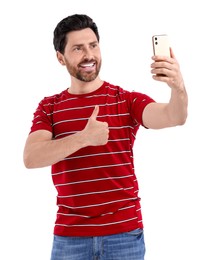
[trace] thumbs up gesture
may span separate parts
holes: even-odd
[[[95,106],[94,110],[85,127],[83,131],[83,134],[84,132],[87,139],[88,145],[93,146],[105,145],[108,141],[109,135],[108,123],[106,122],[101,122],[97,120],[97,118],[99,111],[99,106]]]

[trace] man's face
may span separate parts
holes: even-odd
[[[62,65],[66,65],[67,69],[71,76],[76,78],[82,81],[87,82],[93,81],[98,76],[101,66],[101,55],[98,41],[95,34],[90,28],[87,28],[82,30],[70,32],[67,36],[67,42],[64,54],[57,53],[58,58]]]

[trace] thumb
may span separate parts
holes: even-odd
[[[176,61],[176,57],[174,53],[172,48],[170,46],[170,54],[171,58],[175,59]]]
[[[97,116],[99,112],[99,107],[100,106],[96,105],[90,118],[96,120]]]

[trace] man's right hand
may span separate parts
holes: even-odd
[[[102,122],[97,120],[97,118],[99,111],[99,106],[95,106],[94,110],[87,123],[83,131],[83,133],[87,139],[88,140],[86,140],[89,146],[96,146],[103,145],[107,144],[109,136],[108,122]]]
[[[99,112],[99,107],[95,105],[95,108],[86,125],[83,130],[71,135],[67,136],[63,138],[55,139],[55,141],[52,137],[52,132],[45,130],[39,130],[35,131],[29,135],[26,141],[24,152],[24,163],[27,168],[37,168],[52,165],[62,160],[66,157],[83,148],[87,146],[94,146],[105,145],[108,141],[109,135],[109,131],[107,122],[102,122],[97,120],[97,116]]]

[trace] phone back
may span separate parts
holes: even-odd
[[[153,45],[153,49],[154,55],[166,56],[170,57],[170,48],[168,36],[164,34],[165,35],[155,35],[152,37]]]

